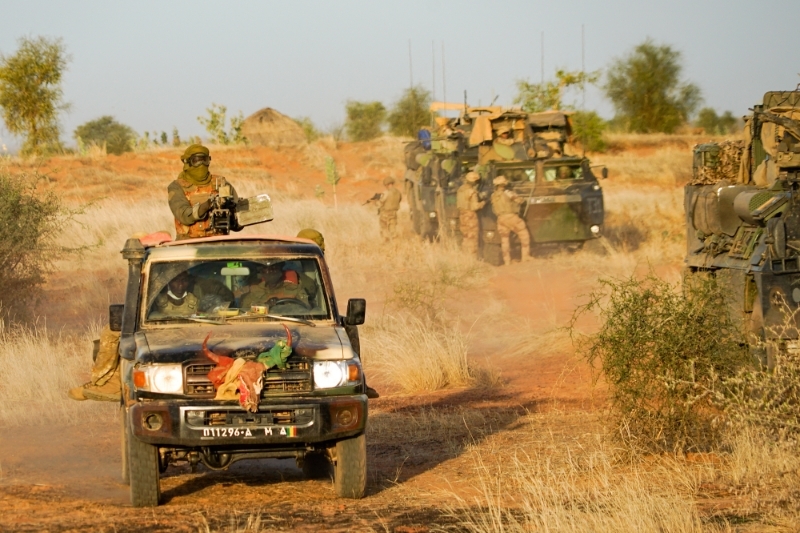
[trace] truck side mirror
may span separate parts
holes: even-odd
[[[355,299],[348,299],[347,314],[345,320],[345,324],[351,326],[361,325],[365,323],[366,303],[366,299],[357,298]]]
[[[122,330],[122,322],[124,310],[124,304],[115,304],[109,306],[109,326],[111,331],[118,332]]]
[[[607,167],[603,167],[601,171],[601,175],[603,179],[607,179],[608,175],[608,171]]]

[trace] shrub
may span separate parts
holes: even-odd
[[[25,176],[13,176],[0,172],[0,226],[3,230],[0,234],[0,309],[3,315],[21,320],[30,318],[30,306],[51,269],[54,261],[73,250],[61,245],[59,239],[66,224],[75,212],[63,208],[57,194],[50,192],[39,194],[36,190],[36,180]]]
[[[389,130],[393,135],[415,137],[420,128],[431,125],[432,119],[432,115],[429,109],[431,98],[430,92],[419,86],[407,88],[401,97],[395,104],[388,116],[387,121],[389,125]]]
[[[101,146],[105,145],[107,153],[112,154],[119,155],[133,150],[133,144],[136,138],[135,132],[129,127],[116,121],[112,116],[104,116],[86,123],[75,128],[74,137],[81,143],[86,146]]]
[[[681,290],[650,274],[646,279],[601,280],[602,289],[592,293],[588,303],[577,310],[572,323],[584,312],[593,311],[599,314],[602,324],[598,332],[583,339],[579,344],[581,352],[593,366],[599,365],[600,373],[608,387],[617,434],[627,444],[649,451],[684,451],[708,448],[717,443],[720,436],[719,412],[714,403],[714,391],[721,381],[733,376],[750,361],[743,335],[735,326],[722,302],[722,296],[713,278],[696,277]]]
[[[577,111],[571,117],[573,136],[583,147],[586,151],[600,152],[605,151],[606,145],[603,134],[607,126],[606,122],[594,111]]]
[[[718,115],[713,108],[707,107],[699,111],[694,126],[702,128],[708,134],[712,134],[722,135],[735,133],[741,126],[741,121],[735,117],[730,111],[725,111],[722,115]]]
[[[211,141],[222,145],[239,144],[247,144],[247,140],[242,133],[242,127],[244,120],[243,116],[241,112],[236,116],[227,121],[226,115],[227,111],[227,106],[212,103],[210,108],[206,109],[208,117],[197,117],[198,122],[205,127],[210,136]],[[226,122],[229,122],[229,130],[226,131]]]
[[[382,135],[382,125],[386,118],[386,109],[382,103],[377,101],[367,102],[348,101],[346,104],[346,119],[345,128],[349,140],[357,142],[370,140]]]
[[[307,142],[311,143],[321,137],[321,133],[316,127],[312,121],[309,117],[301,117],[293,119],[302,129],[306,138]]]

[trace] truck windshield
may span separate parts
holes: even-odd
[[[221,317],[252,317],[256,319],[265,315],[293,317],[311,320],[330,319],[329,300],[323,284],[318,262],[312,258],[274,257],[261,260],[172,261],[151,263],[146,290],[146,321],[151,322],[168,322]]]

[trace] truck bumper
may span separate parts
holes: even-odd
[[[184,400],[153,401],[139,402],[129,407],[129,414],[132,433],[141,441],[160,446],[191,447],[210,446],[262,447],[266,445],[285,446],[314,444],[358,435],[364,431],[368,412],[366,394],[324,398],[300,398],[282,399],[277,403],[261,403],[257,413],[249,413],[234,402]]]

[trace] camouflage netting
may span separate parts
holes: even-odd
[[[742,157],[745,147],[745,142],[741,140],[729,141],[719,142],[719,151],[716,158],[709,161],[704,165],[699,168],[693,177],[692,184],[696,185],[709,184],[713,184],[726,179],[732,182],[736,182],[739,172]]]
[[[307,144],[307,140],[302,128],[292,119],[271,108],[264,108],[246,118],[242,126],[242,132],[252,146],[295,146]]]

